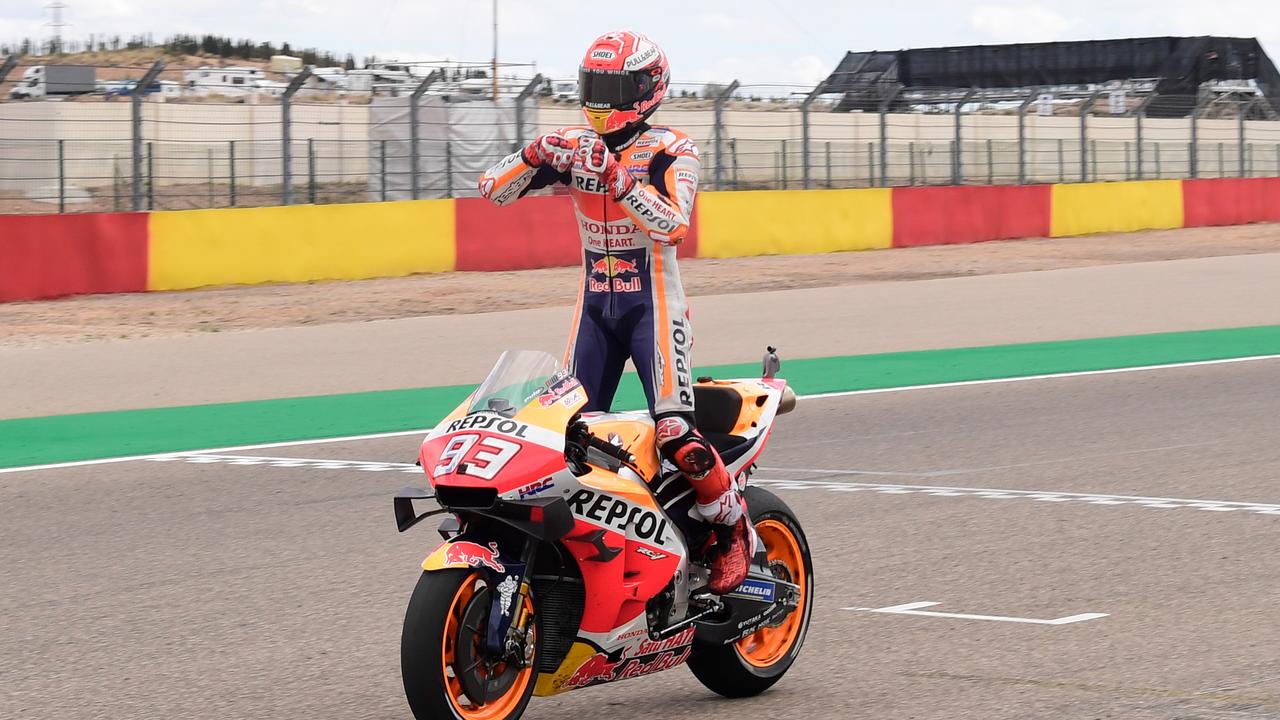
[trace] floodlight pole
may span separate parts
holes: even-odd
[[[415,200],[419,199],[420,192],[419,181],[419,161],[420,157],[419,144],[419,117],[418,112],[420,99],[432,84],[437,81],[442,73],[437,69],[431,71],[428,75],[415,89],[411,94],[409,100],[410,150],[410,158],[411,198]]]
[[[979,91],[975,88],[970,88],[956,105],[954,112],[955,117],[954,130],[954,140],[955,146],[952,161],[952,185],[962,185],[963,173],[962,144],[962,109]]]
[[[1018,184],[1023,185],[1027,184],[1026,161],[1026,112],[1039,96],[1042,89],[1038,87],[1033,89],[1025,100],[1019,105],[1017,125],[1018,141]]]
[[[1088,116],[1103,91],[1099,88],[1086,100],[1082,103],[1080,113],[1080,162],[1081,166],[1080,175],[1080,182],[1087,182],[1089,178],[1088,173]]]
[[[802,134],[802,154],[803,188],[808,190],[811,186],[810,137],[810,125],[809,118],[810,106],[819,96],[825,92],[826,82],[824,79],[806,97],[801,104]]]
[[[136,212],[143,210],[143,161],[142,124],[142,101],[148,87],[154,82],[166,65],[161,61],[156,61],[130,91],[132,130],[132,209]]]
[[[717,191],[722,189],[724,167],[723,158],[723,112],[724,106],[740,86],[739,81],[735,79],[714,99],[713,110],[713,139],[715,151],[714,182],[714,187]]]
[[[301,72],[291,79],[282,96],[281,108],[282,170],[282,205],[288,205],[292,203],[292,144],[291,112],[293,96],[312,75],[312,66],[304,66]]]

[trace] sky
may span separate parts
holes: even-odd
[[[499,0],[499,57],[507,61],[536,62],[538,71],[551,77],[572,78],[581,55],[593,37],[612,29],[631,29],[646,33],[668,53],[675,83],[700,84],[738,79],[744,84],[814,84],[827,75],[847,50],[886,50],[947,45],[1093,39],[1164,35],[1206,35],[1257,36],[1274,59],[1280,62],[1280,0],[1091,0],[963,3],[949,0],[912,0],[908,2],[868,2],[864,0],[661,0],[618,2]],[[491,56],[492,8],[490,0],[217,0],[198,2],[175,0],[66,0],[67,37],[107,34],[212,33],[332,51],[399,60],[486,60]],[[49,36],[47,0],[3,0],[0,4],[0,41]]]

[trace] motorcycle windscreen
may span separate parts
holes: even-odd
[[[587,396],[579,381],[564,369],[556,358],[545,352],[524,350],[510,350],[503,352],[495,366],[468,401],[466,414],[488,412],[563,433],[571,417],[586,404]]]
[[[434,485],[447,476],[449,484],[471,484],[476,478],[503,485],[507,475],[548,474],[564,468],[564,435],[569,421],[587,402],[586,393],[577,379],[561,368],[557,360],[548,354],[534,351],[506,351],[472,396],[438,425],[422,443],[420,461]]]

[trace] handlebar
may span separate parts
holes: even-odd
[[[636,464],[636,458],[624,449],[609,442],[587,431],[584,435],[587,445],[596,449],[604,454],[627,464]]]

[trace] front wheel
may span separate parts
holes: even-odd
[[[401,650],[402,676],[407,700],[417,720],[513,720],[523,713],[533,692],[535,671],[533,659],[521,665],[502,659],[485,658],[484,638],[491,604],[490,593],[479,572],[469,569],[450,569],[423,573],[411,597],[404,622]],[[532,602],[526,595],[523,611],[526,615],[534,612]],[[536,647],[535,624],[527,639],[529,647]]]
[[[809,547],[799,523],[788,506],[774,494],[757,487],[748,487],[744,492],[751,520],[765,548],[771,569],[775,576],[800,587],[799,603],[795,611],[778,623],[764,628],[730,645],[695,645],[688,660],[688,667],[705,687],[723,696],[732,698],[749,697],[762,693],[782,678],[798,655],[806,635],[811,613],[813,590],[813,570]]]

